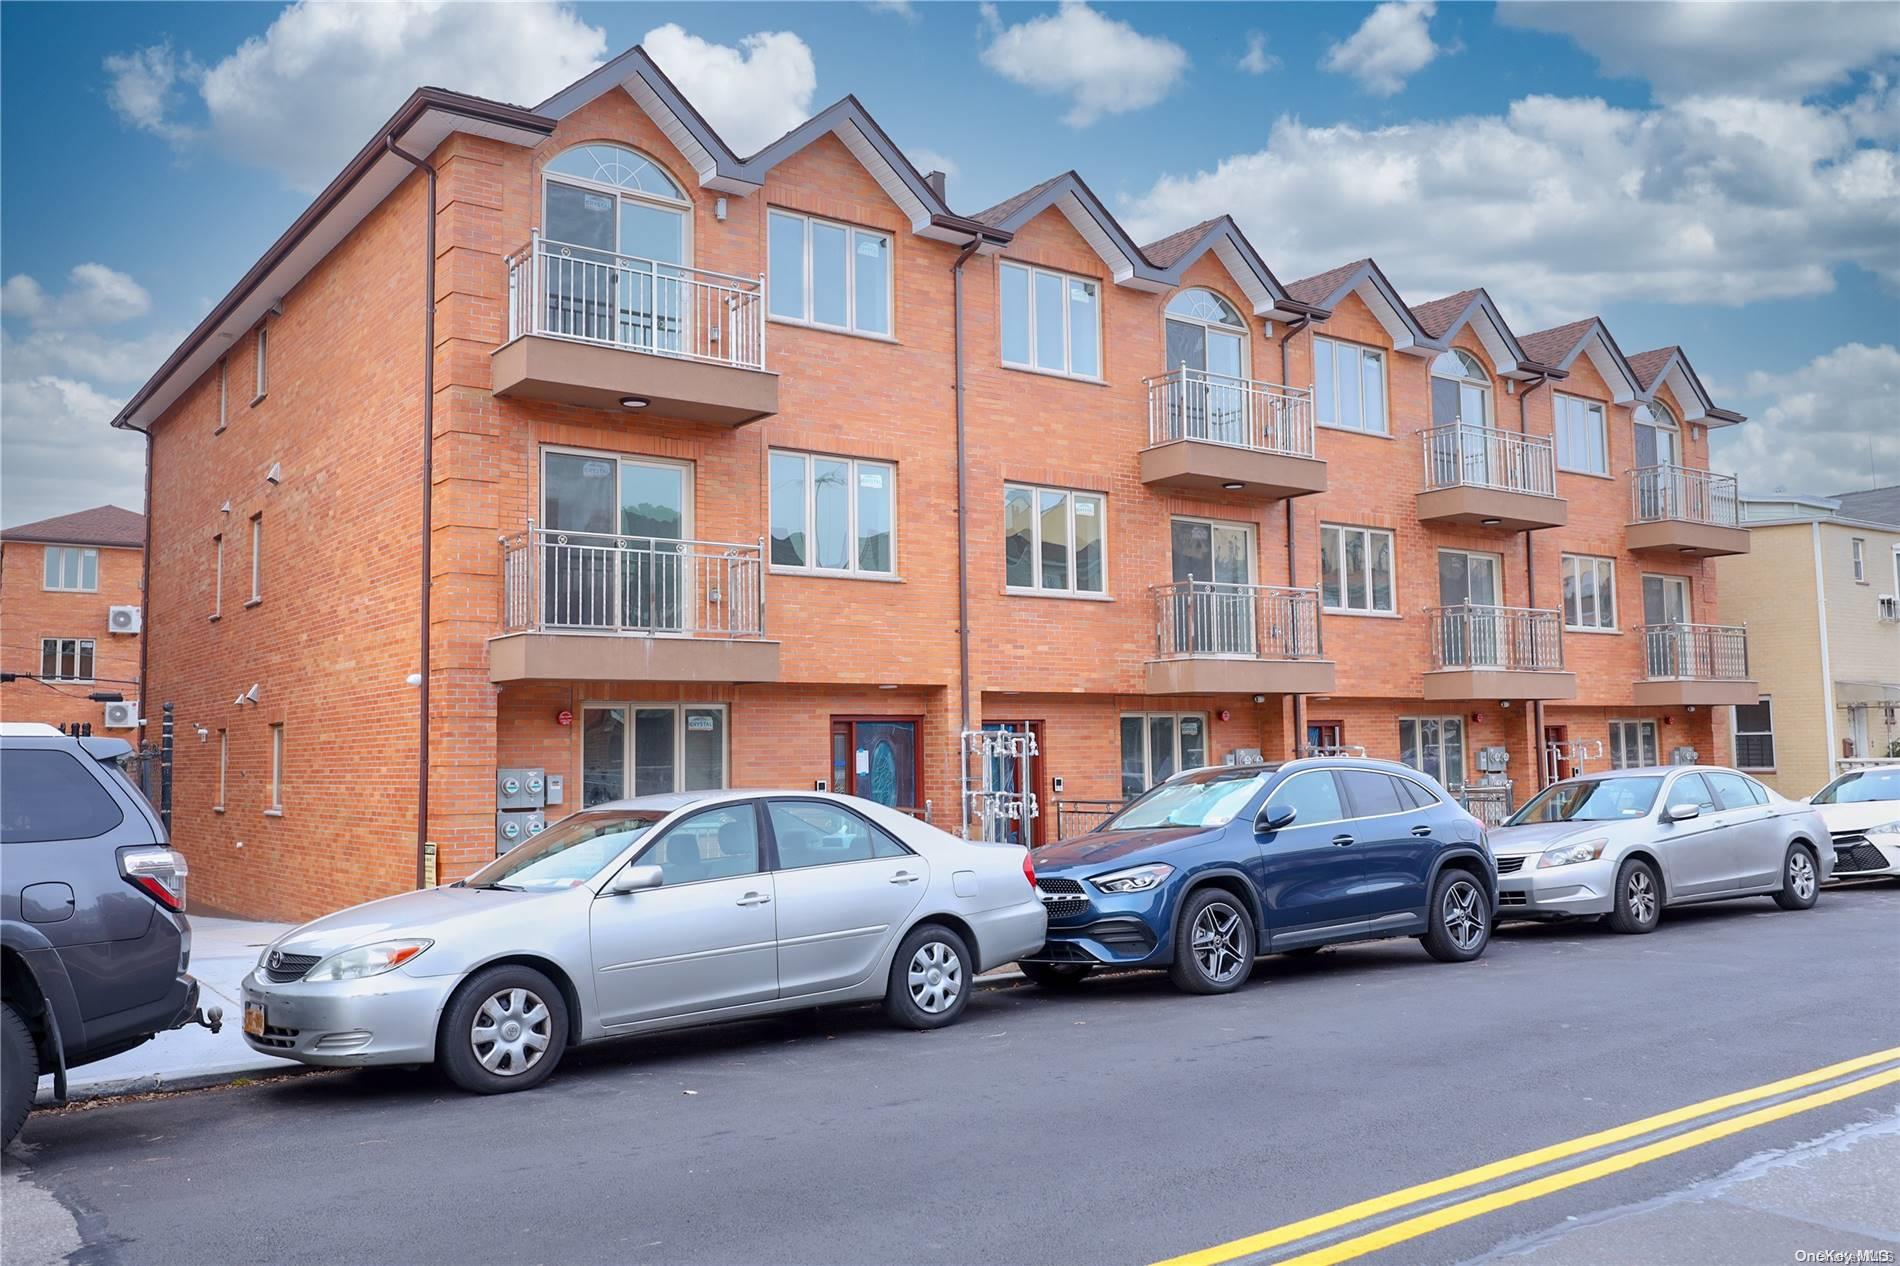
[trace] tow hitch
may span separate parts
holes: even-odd
[[[221,1029],[223,1020],[223,1009],[217,1005],[207,1008],[198,1008],[187,1023],[202,1026],[214,1034],[218,1033]]]

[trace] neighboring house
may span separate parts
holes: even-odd
[[[0,683],[0,719],[91,727],[95,734],[137,739],[136,726],[126,722],[137,717],[144,516],[115,506],[106,505],[0,531],[0,670],[14,678]],[[92,693],[119,693],[131,706],[114,708],[88,698]]]
[[[1754,673],[1763,694],[1757,705],[1733,710],[1736,761],[1788,796],[1812,795],[1848,762],[1900,755],[1900,486],[1821,497],[1780,494],[1743,498],[1744,517],[1755,544],[1751,554],[1721,561],[1724,617],[1747,627]]]
[[[1407,760],[1457,787],[1478,780],[1481,748],[1506,749],[1519,798],[1549,772],[1726,752],[1711,708],[1754,697],[1739,632],[1714,628],[1713,554],[1747,550],[1729,479],[1708,474],[1708,430],[1743,420],[1715,405],[1676,348],[1626,358],[1597,320],[1517,337],[1482,290],[1411,308],[1370,260],[1285,286],[1219,207],[1202,223],[1143,247],[1071,171],[972,216],[951,210],[941,174],[920,174],[852,97],[748,158],[738,158],[638,48],[532,109],[421,89],[123,408],[115,424],[152,433],[151,693],[215,736],[180,748],[173,820],[204,901],[291,918],[421,882],[458,877],[493,855],[523,793],[497,771],[544,770],[563,784],[550,816],[611,796],[719,785],[828,786],[961,824],[964,732],[995,726],[1036,734],[1034,842],[1072,827],[1055,806],[1117,801],[1186,765],[1340,745]]]

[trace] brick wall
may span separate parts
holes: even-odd
[[[94,593],[47,590],[44,586],[44,556],[47,546],[30,542],[8,542],[0,547],[0,665],[8,672],[37,675],[42,671],[42,638],[87,639],[95,643],[93,684],[64,683],[56,685],[24,680],[0,684],[0,720],[54,724],[91,723],[96,734],[132,738],[136,731],[103,729],[105,705],[86,699],[93,691],[117,691],[128,700],[138,700],[139,636],[109,633],[107,619],[112,605],[141,605],[141,551],[137,549],[98,548],[98,587]]]

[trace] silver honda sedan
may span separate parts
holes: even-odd
[[[298,927],[269,946],[243,984],[245,1040],[260,1051],[320,1066],[440,1063],[456,1085],[485,1094],[530,1088],[548,1077],[570,1044],[817,1005],[880,1000],[893,1022],[920,1029],[940,1028],[962,1014],[979,972],[1040,948],[1047,926],[1026,849],[1011,845],[971,843],[866,800],[807,792],[718,791],[647,797],[604,804],[569,816],[460,882],[362,904]]]
[[[1764,894],[1788,911],[1812,907],[1835,862],[1827,830],[1815,811],[1734,770],[1709,766],[1656,766],[1575,777],[1548,787],[1488,835],[1499,872],[1499,918],[1602,915],[1617,932],[1652,932],[1664,907]]]

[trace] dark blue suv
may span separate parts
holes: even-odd
[[[1341,942],[1415,935],[1439,961],[1468,961],[1483,953],[1496,911],[1496,869],[1482,826],[1429,779],[1395,762],[1319,757],[1280,764],[1210,768],[1184,773],[1149,790],[1092,833],[1037,850],[1034,857],[1039,893],[1050,918],[1046,945],[1020,965],[1031,980],[1049,987],[1077,983],[1096,966],[1167,967],[1178,987],[1197,993],[1229,992],[1247,980],[1257,953],[1311,952]]]

